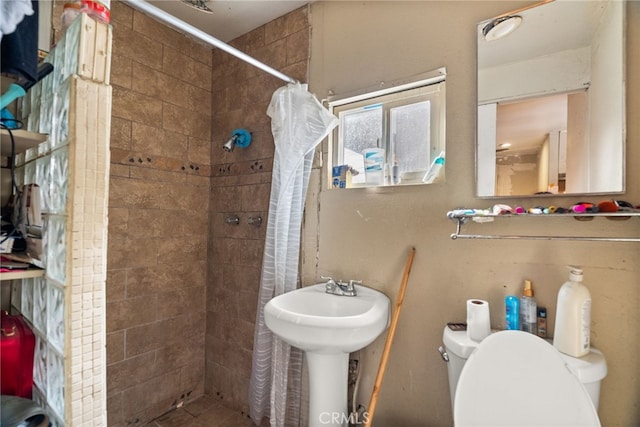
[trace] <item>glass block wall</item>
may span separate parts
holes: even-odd
[[[36,335],[36,351],[34,363],[34,399],[48,409],[54,426],[106,426],[105,301],[107,217],[109,163],[109,139],[111,108],[111,88],[109,84],[111,45],[111,27],[81,14],[66,31],[46,60],[54,65],[54,71],[31,89],[23,101],[22,116],[27,125],[27,130],[48,135],[47,141],[16,156],[16,177],[18,185],[34,183],[39,185],[43,218],[43,258],[35,263],[46,269],[45,277],[14,281],[12,288],[12,306],[23,314],[31,323]]]

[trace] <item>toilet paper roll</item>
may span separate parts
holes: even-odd
[[[485,338],[491,333],[490,321],[489,304],[487,301],[475,299],[467,300],[467,337],[472,340],[478,342],[482,341]]]

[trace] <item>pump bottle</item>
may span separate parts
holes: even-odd
[[[558,293],[555,329],[553,343],[554,347],[561,352],[573,357],[582,357],[590,352],[590,329],[592,300],[588,288],[582,283],[583,277],[582,268],[570,266],[569,280],[563,284]]]
[[[525,280],[523,294],[520,300],[520,320],[521,330],[534,334],[537,334],[537,304],[534,298],[534,293],[532,288],[532,284],[530,280]]]

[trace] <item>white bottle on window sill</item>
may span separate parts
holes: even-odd
[[[423,182],[427,184],[438,183],[444,181],[444,171],[445,157],[444,152],[441,152],[439,156],[436,158],[423,178]]]

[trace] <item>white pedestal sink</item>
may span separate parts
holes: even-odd
[[[390,301],[383,293],[363,286],[356,286],[357,296],[341,296],[325,293],[325,284],[317,284],[292,291],[273,298],[264,306],[265,324],[272,332],[291,345],[299,348],[304,351],[308,365],[310,394],[309,399],[309,427],[347,426],[349,414],[347,410],[347,382],[349,353],[362,349],[376,339],[389,325]]]

